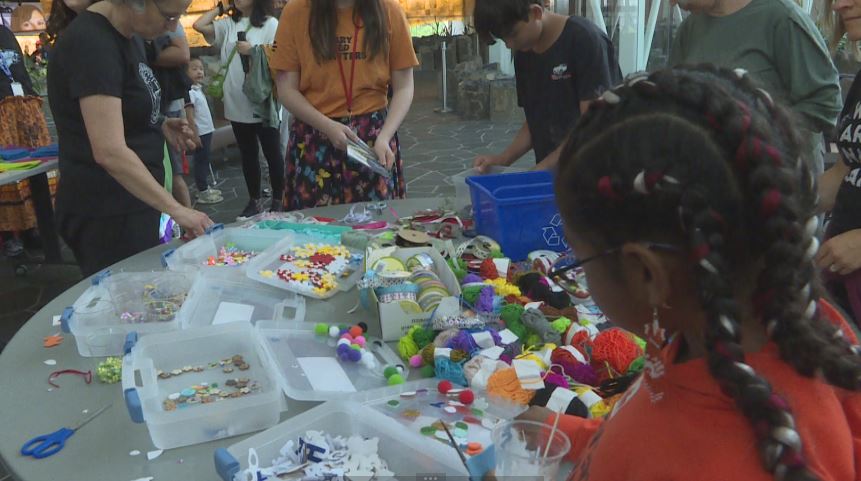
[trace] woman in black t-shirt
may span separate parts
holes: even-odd
[[[112,0],[95,3],[75,18],[56,43],[53,60],[49,64],[48,91],[59,139],[61,177],[56,202],[58,230],[73,252],[84,274],[89,275],[125,258],[158,244],[160,213],[167,213],[192,236],[203,234],[212,221],[203,213],[181,206],[162,186],[165,174],[163,163],[165,139],[179,150],[194,148],[193,133],[184,119],[164,119],[160,111],[161,89],[141,50],[130,40],[133,35],[151,39],[176,28],[178,20],[188,7],[190,0]]]
[[[852,311],[856,322],[861,321],[861,77],[856,77],[846,99],[838,125],[837,140],[841,159],[820,178],[820,209],[832,212],[832,218],[827,230],[827,240],[823,244],[817,257],[818,264],[824,270],[829,281],[829,288],[841,303]],[[846,35],[851,42],[861,40],[861,0],[826,1],[836,13],[833,18],[835,24],[834,46]]]

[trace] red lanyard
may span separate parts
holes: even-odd
[[[350,82],[348,87],[340,53],[336,54],[342,83],[345,94],[348,113],[352,119],[353,95],[353,91],[355,67],[357,55],[358,38],[360,27],[359,25],[355,25],[355,30],[352,42],[351,67],[350,78]]]

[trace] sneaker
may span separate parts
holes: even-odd
[[[269,212],[273,212],[278,213],[283,212],[285,211],[283,203],[283,200],[279,197],[276,201],[276,197],[272,199],[269,209]]]
[[[259,199],[250,199],[248,203],[242,212],[237,218],[238,221],[243,221],[255,216],[261,213],[261,204]]]
[[[197,202],[203,205],[220,203],[224,200],[221,194],[216,192],[211,189],[209,189],[199,193],[197,197]]]
[[[24,252],[24,246],[21,240],[16,238],[12,238],[4,242],[4,252],[6,257],[16,257],[22,255]]]
[[[211,187],[207,189],[207,190],[216,194],[221,195],[223,194],[222,191],[213,187]]]
[[[272,196],[272,192],[271,188],[267,187],[265,187],[262,192],[264,197],[268,198]]]

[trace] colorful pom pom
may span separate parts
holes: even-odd
[[[349,331],[350,335],[354,338],[361,336],[364,332],[361,327],[357,326],[352,326]]]
[[[353,342],[358,345],[362,347],[366,347],[366,341],[365,337],[360,335],[353,339]]]
[[[334,338],[338,338],[340,335],[340,329],[336,326],[330,326],[328,332],[330,337]]]
[[[447,394],[452,388],[453,390],[453,385],[450,381],[446,380],[445,380],[438,382],[438,391],[442,394]]]
[[[396,367],[392,366],[387,366],[384,370],[384,377],[387,379],[394,375],[399,374],[400,372]]]
[[[402,375],[400,374],[394,374],[388,378],[388,384],[389,386],[400,385],[405,383],[405,381]]]
[[[421,355],[417,354],[410,358],[409,363],[410,361],[410,366],[414,368],[418,368],[422,366],[424,362]]]
[[[424,366],[421,368],[421,373],[422,377],[427,378],[431,378],[435,376],[435,369],[433,364],[429,364]]]
[[[467,389],[459,394],[458,398],[460,402],[466,405],[471,405],[475,400],[475,395],[472,390]]]
[[[329,331],[329,327],[327,324],[323,323],[317,323],[315,326],[315,334],[319,336],[324,336],[328,335]]]

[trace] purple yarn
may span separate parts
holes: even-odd
[[[590,365],[578,363],[570,370],[572,371],[568,373],[572,379],[579,383],[591,386],[599,386],[599,378],[597,373]]]
[[[469,354],[479,349],[479,347],[468,330],[460,330],[453,338],[448,341],[447,347],[451,349],[463,351]]]
[[[463,285],[474,283],[482,283],[483,279],[479,276],[473,273],[468,273],[464,278],[462,282],[462,286]]]
[[[505,354],[504,354],[500,356],[499,360],[509,365],[511,365],[513,361],[513,357],[509,355]]]
[[[489,286],[482,289],[476,302],[476,311],[484,313],[490,313],[494,312],[494,292],[493,287]]]
[[[554,372],[549,372],[544,379],[544,383],[547,385],[552,385],[567,390],[571,388],[567,380],[563,376],[558,374]]]

